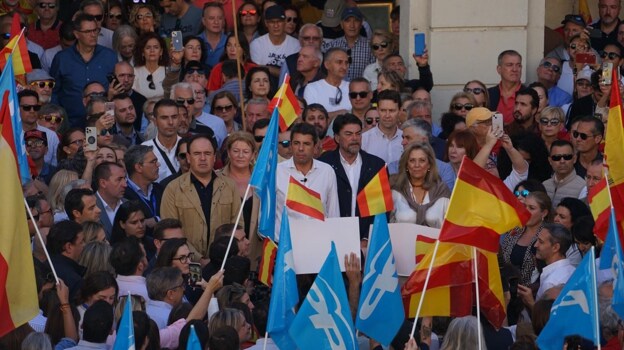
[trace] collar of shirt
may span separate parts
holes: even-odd
[[[307,174],[303,174],[296,166],[294,163],[294,157],[291,157],[291,158],[285,161],[289,169],[293,170],[298,173],[305,177],[307,177],[311,175],[317,167],[316,164],[317,161],[314,159],[312,159],[312,165],[310,169]]]
[[[122,200],[119,200],[116,205],[115,208],[110,207],[107,202],[103,200],[103,199],[97,190],[96,195],[102,202],[104,207],[107,211],[115,212],[123,202]]]
[[[359,151],[354,162],[350,164],[343,156],[341,152],[339,151],[340,160],[342,165],[345,167],[353,167],[360,166],[362,163],[362,159]]]
[[[398,132],[401,130],[397,128],[393,136],[389,138],[379,127],[379,125],[376,126],[376,127],[372,129],[374,133],[376,133],[378,137],[384,138],[386,139],[393,140],[398,137],[400,137],[402,136],[402,132]]]
[[[210,184],[214,182],[214,181],[217,176],[213,169],[209,183],[204,186],[202,182],[191,172],[190,173],[190,179],[192,184],[196,186],[199,186],[203,189],[209,186],[210,186]]]
[[[135,192],[143,197],[147,200],[151,198],[153,186],[150,182],[147,189],[148,194],[144,193],[138,185],[132,181],[130,177],[127,177],[127,185],[131,187]]]
[[[576,171],[573,169],[571,173],[563,179],[559,180],[557,174],[553,174],[553,181],[557,186],[562,185],[564,185],[571,181],[571,180],[577,176]]]

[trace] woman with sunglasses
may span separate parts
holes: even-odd
[[[472,108],[476,107],[477,103],[473,95],[469,93],[463,92],[457,92],[453,97],[450,102],[449,108],[449,112],[457,114],[465,119],[468,113]]]
[[[487,88],[484,83],[478,80],[471,80],[464,85],[463,91],[467,93],[472,94],[475,100],[478,107],[487,107],[489,104],[489,94]]]
[[[221,91],[215,95],[211,104],[211,108],[210,113],[219,117],[224,120],[228,134],[229,135],[236,131],[241,130],[241,125],[237,122],[234,119],[238,111],[238,104],[235,96],[231,92],[227,91]]]
[[[135,28],[138,35],[142,35],[146,33],[152,32],[156,32],[156,30],[160,25],[160,15],[151,5],[142,3],[135,3],[130,12],[130,24]]]
[[[108,5],[108,12],[105,16],[103,26],[111,30],[111,31],[115,31],[118,27],[126,23],[125,16],[123,12],[123,8],[121,4],[118,0],[109,0]]]
[[[251,61],[249,43],[244,35],[239,32],[238,38],[231,32],[227,37],[225,50],[219,62],[211,70],[207,86],[208,91],[214,91],[219,89],[223,86],[222,69],[222,65],[225,60],[239,60],[243,65],[244,73],[247,74],[251,68],[258,66]]]
[[[163,82],[165,79],[165,67],[169,65],[169,57],[164,40],[156,33],[151,32],[140,36],[134,58],[135,64],[135,77],[133,89],[147,98],[158,97],[163,97],[164,93],[163,86]]]
[[[584,63],[576,63],[577,55],[595,55],[588,37],[584,32],[571,37],[569,42],[566,46],[566,50],[570,59],[562,65],[561,75],[557,83],[557,86],[569,94],[575,97],[575,81],[578,74],[584,70],[591,70],[591,66]],[[600,63],[598,57],[596,57],[596,63]]]
[[[379,122],[380,118],[380,115],[378,110],[375,105],[367,110],[364,116],[364,119],[363,128],[362,132],[366,132],[366,131],[376,127]]]
[[[143,244],[148,261],[152,259],[156,254],[156,250],[152,238],[146,235],[145,215],[141,205],[138,201],[125,201],[118,209],[114,219],[110,243],[113,245],[121,241],[126,237],[135,237]]]
[[[564,127],[564,120],[565,116],[563,110],[559,107],[545,107],[542,111],[538,123],[541,139],[545,142],[546,149],[550,149],[550,147],[555,140],[569,140],[570,138]]]
[[[546,193],[546,189],[543,184],[539,181],[534,179],[528,179],[518,183],[514,188],[513,191],[514,194],[519,201],[523,203],[525,202],[525,198],[532,192],[542,192]]]
[[[248,1],[239,7],[238,12],[238,23],[239,25],[238,32],[244,35],[248,43],[260,36],[261,22],[260,10],[258,6],[254,1]]]
[[[372,53],[376,60],[364,68],[363,77],[367,79],[370,83],[372,90],[377,90],[378,75],[382,69],[382,63],[385,58],[396,50],[393,35],[387,31],[378,29],[374,31],[371,41]]]
[[[300,14],[298,8],[288,4],[284,8],[285,12],[286,20],[285,32],[289,35],[298,39],[298,35],[301,24],[300,18]]]

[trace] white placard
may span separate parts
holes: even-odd
[[[414,270],[416,265],[415,261],[416,253],[416,240],[418,235],[422,235],[431,238],[436,239],[439,237],[440,229],[415,224],[405,223],[389,223],[389,229],[398,276],[409,276]]]
[[[290,219],[290,227],[295,269],[297,274],[318,273],[331,249],[331,242],[334,241],[336,245],[341,271],[345,272],[344,259],[344,255],[354,252],[360,259],[360,245],[359,222],[357,217],[342,217],[338,218],[327,218],[323,221],[311,219]]]

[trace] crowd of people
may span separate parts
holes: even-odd
[[[463,158],[467,157],[502,180],[532,214],[526,224],[502,235],[499,258],[507,306],[506,326],[497,330],[483,318],[480,326],[474,316],[422,318],[415,338],[409,339],[413,321],[406,320],[390,347],[394,349],[476,349],[479,333],[488,349],[538,349],[535,340],[548,319],[553,302],[589,248],[602,246],[593,234],[594,220],[588,206],[588,192],[603,178],[602,153],[612,84],[621,84],[624,79],[602,67],[620,69],[624,64],[624,22],[620,22],[620,0],[598,0],[600,19],[592,25],[578,15],[566,15],[562,22],[562,44],[539,61],[536,82],[521,83],[523,58],[512,46],[498,55],[499,84],[489,88],[479,80],[468,81],[452,98],[441,118],[432,115],[431,89],[435,87],[427,50],[411,57],[399,56],[400,7],[396,6],[390,15],[391,31],[372,27],[353,0],[311,1],[298,7],[279,0],[255,0],[128,2],[92,0],[2,0],[0,46],[8,44],[12,22],[19,18],[26,34],[32,69],[17,88],[24,143],[31,163],[32,180],[22,186],[32,216],[27,217],[41,313],[0,339],[0,349],[107,349],[113,344],[124,305],[132,299],[136,349],[185,349],[192,325],[204,349],[278,349],[272,339],[265,336],[271,289],[257,280],[264,233],[259,231],[261,201],[249,182],[269,125],[271,100],[284,80],[290,85],[302,110],[295,123],[278,135],[275,236],[277,242],[290,177],[319,194],[327,217],[359,217],[361,249],[365,256],[372,217],[362,217],[355,197],[385,165],[390,176],[394,209],[388,213],[389,222],[441,227]],[[614,281],[609,271],[599,271],[600,325],[604,350],[624,348],[624,325],[610,306]],[[346,280],[353,315],[357,309],[363,262],[345,256]],[[298,275],[300,300],[306,296],[314,276]],[[567,348],[594,349],[584,338],[567,337]],[[360,334],[362,349],[381,349],[379,342]],[[419,79],[407,78],[408,60],[417,66]],[[287,211],[290,219],[308,219],[302,213]]]

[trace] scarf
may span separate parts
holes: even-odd
[[[415,211],[417,214],[416,224],[421,225],[426,225],[425,219],[426,213],[429,208],[434,205],[436,201],[440,198],[450,198],[451,193],[449,189],[445,183],[439,180],[434,186],[427,191],[429,198],[429,203],[423,204],[418,204],[414,199],[412,193],[411,186],[408,181],[407,185],[402,188],[398,188],[396,189],[407,201],[411,209]]]

